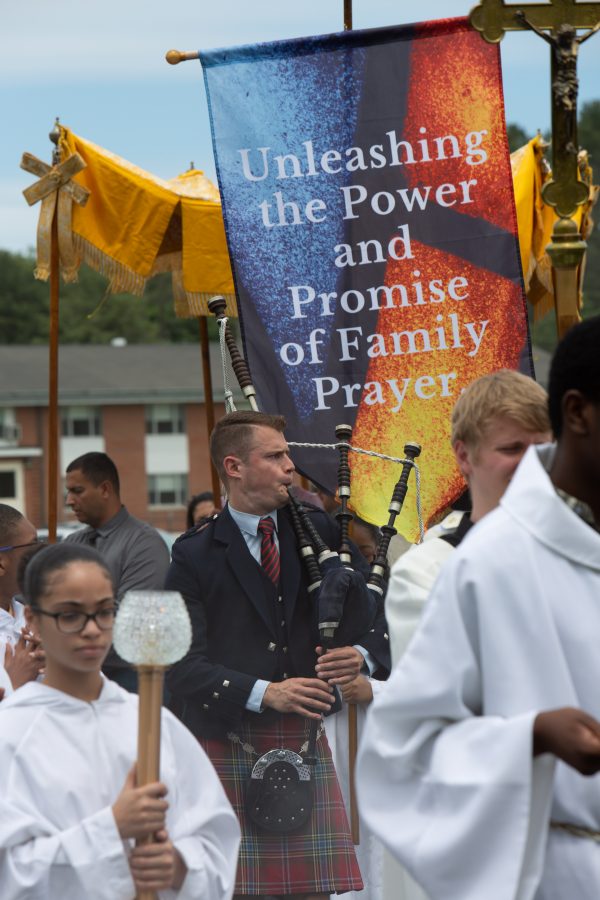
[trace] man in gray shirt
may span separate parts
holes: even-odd
[[[66,505],[71,508],[78,520],[88,526],[69,535],[65,540],[95,547],[105,560],[113,579],[116,597],[120,600],[128,590],[162,590],[169,565],[169,551],[156,529],[132,516],[121,502],[119,478],[116,466],[106,453],[90,452],[79,457],[69,464],[66,471]],[[130,691],[136,691],[137,681],[135,672],[112,648],[103,667],[104,673]]]

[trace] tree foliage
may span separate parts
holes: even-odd
[[[507,134],[510,152],[512,153],[529,142],[533,136],[528,134],[520,125],[512,123],[507,123]]]
[[[177,319],[174,312],[170,274],[159,275],[149,281],[143,298],[126,294],[110,295],[106,294],[106,279],[83,264],[80,269],[78,283],[60,286],[60,339],[62,343],[109,343],[114,337],[123,337],[130,343],[174,343],[198,340],[198,322],[194,319]],[[33,276],[35,261],[33,257],[0,251],[0,343],[42,344],[47,342],[49,326],[49,285],[35,280]],[[216,337],[216,322],[208,320],[210,337]]]

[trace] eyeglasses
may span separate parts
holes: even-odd
[[[68,634],[73,634],[82,632],[87,625],[88,621],[92,620],[100,630],[105,631],[110,630],[113,625],[116,613],[116,606],[108,607],[103,608],[92,614],[88,614],[81,612],[49,612],[38,607],[32,605],[31,609],[39,614],[54,618],[58,629],[61,633]]]
[[[43,545],[47,542],[37,539],[26,543],[15,545],[9,545],[0,547],[0,552],[6,552],[11,551],[15,549],[32,546]]]

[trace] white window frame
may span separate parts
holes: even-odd
[[[188,483],[187,474],[181,473],[163,473],[165,474],[148,475],[148,505],[155,508],[174,507],[186,506],[188,499]],[[163,500],[161,496],[168,493],[173,495],[173,499]],[[172,482],[172,487],[168,487],[169,482]]]
[[[61,433],[63,437],[97,437],[102,435],[102,419],[101,408],[97,406],[85,405],[76,405],[61,408]],[[74,422],[87,422],[88,430],[84,432],[79,432],[75,430]]]
[[[183,404],[151,404],[146,406],[145,415],[145,426],[147,435],[176,435],[185,433],[185,409]]]

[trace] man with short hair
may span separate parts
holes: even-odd
[[[358,763],[359,798],[368,824],[422,885],[432,900],[596,900],[600,881],[600,696],[600,409],[600,316],[576,325],[559,344],[552,361],[549,385],[549,412],[557,446],[529,447],[497,508],[485,515],[446,563],[435,586],[414,639],[371,709]]]
[[[37,544],[37,532],[34,526],[16,509],[6,504],[0,504],[0,667],[5,668],[0,677],[0,685],[7,693],[36,678],[42,665],[42,658],[37,652],[37,643],[25,635],[27,631],[23,604],[18,598],[18,573],[20,560],[27,548]]]
[[[301,564],[287,504],[294,468],[283,432],[286,423],[281,416],[240,412],[227,415],[216,425],[211,438],[211,457],[227,490],[228,503],[219,516],[175,542],[167,586],[184,594],[193,624],[193,642],[189,654],[168,673],[168,685],[186,725],[197,735],[220,775],[242,825],[242,843],[236,886],[236,896],[290,895],[298,898],[325,898],[330,894],[363,888],[328,744],[322,734],[317,743],[313,813],[307,825],[288,834],[270,833],[253,825],[245,808],[245,788],[257,757],[279,747],[299,752],[306,742],[311,720],[318,722],[334,703],[333,684],[345,684],[357,677],[369,655],[373,668],[384,666],[389,658],[387,636],[379,624],[353,646],[315,653],[319,641],[315,612]],[[339,544],[339,529],[323,510],[313,509],[310,517],[330,547]]]
[[[111,573],[117,599],[121,599],[128,590],[162,590],[169,564],[169,554],[164,541],[152,526],[132,516],[121,502],[119,477],[115,464],[106,453],[89,452],[73,460],[66,469],[66,505],[70,507],[79,521],[89,526],[66,536],[65,541],[94,546],[104,559]],[[119,683],[128,690],[135,691],[137,684],[136,674],[112,647],[103,669],[106,675]]]
[[[497,506],[528,446],[549,441],[551,436],[546,391],[532,379],[513,370],[504,369],[475,379],[461,394],[452,413],[451,441],[457,463],[469,489],[472,507],[470,513],[451,512],[431,533],[424,542],[409,549],[393,566],[385,603],[393,665],[400,659],[415,631],[425,603],[443,564],[474,524]]]

